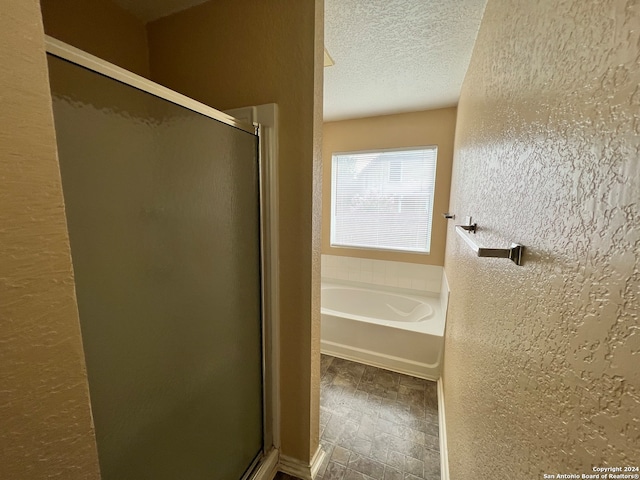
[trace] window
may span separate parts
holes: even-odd
[[[421,147],[417,148],[368,152],[356,152],[333,154],[332,159],[331,245],[335,246],[429,253],[430,245],[437,147]]]

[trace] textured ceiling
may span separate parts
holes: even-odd
[[[140,19],[145,22],[149,22],[205,2],[206,0],[113,0],[114,2]]]
[[[334,120],[420,110],[456,105],[478,31],[486,0],[325,0],[325,45],[336,65],[325,69],[324,92],[324,120]]]

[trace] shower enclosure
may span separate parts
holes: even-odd
[[[120,70],[116,79],[75,62],[74,57],[49,48],[48,60],[60,165],[85,356],[102,480],[152,479],[159,480],[239,479],[248,477],[264,452],[263,364],[260,209],[260,177],[257,133],[253,125],[245,125],[195,102],[181,101],[181,96],[149,94],[145,80]]]

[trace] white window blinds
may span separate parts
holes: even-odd
[[[331,246],[337,246],[379,249],[429,253],[430,245],[437,152],[437,147],[422,147],[413,149],[391,150],[334,154],[332,161]]]

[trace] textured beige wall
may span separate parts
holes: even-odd
[[[153,80],[219,109],[225,109],[276,102],[279,106],[279,155],[280,221],[281,337],[281,366],[282,450],[284,454],[307,462],[318,440],[309,438],[318,429],[317,391],[312,385],[312,359],[316,363],[318,336],[317,294],[318,256],[314,249],[314,193],[319,196],[319,158],[314,156],[314,140],[318,129],[314,127],[314,110],[318,105],[318,82],[321,78],[314,66],[314,57],[318,60],[322,25],[316,25],[317,8],[322,8],[322,0],[215,0],[148,24],[151,71]]]
[[[444,265],[444,259],[447,221],[440,215],[447,211],[449,202],[456,114],[456,107],[442,109],[364,118],[324,123],[323,133],[323,170],[322,253],[326,254],[435,265]],[[330,243],[331,181],[331,162],[333,152],[339,152],[419,146],[438,145],[438,151],[432,232],[431,251],[429,255],[420,254],[331,247]]]
[[[591,473],[593,466],[639,465],[640,453],[640,148],[640,5],[622,0],[567,1],[489,0],[459,102],[451,202],[451,208],[458,216],[472,215],[481,227],[476,239],[487,246],[505,246],[512,240],[528,246],[522,268],[506,260],[476,258],[449,225],[445,266],[451,288],[446,341],[444,378],[451,480],[487,478],[538,479],[545,473]]]
[[[140,75],[149,76],[149,63],[146,31],[144,23],[117,5],[108,0],[40,0],[46,35],[47,34]]]
[[[98,462],[90,414],[87,382],[80,334],[56,149],[44,49],[43,28],[37,0],[4,0],[0,17],[0,95],[2,107],[0,113],[0,274],[0,479],[29,480],[51,478],[78,479],[99,479]]]

